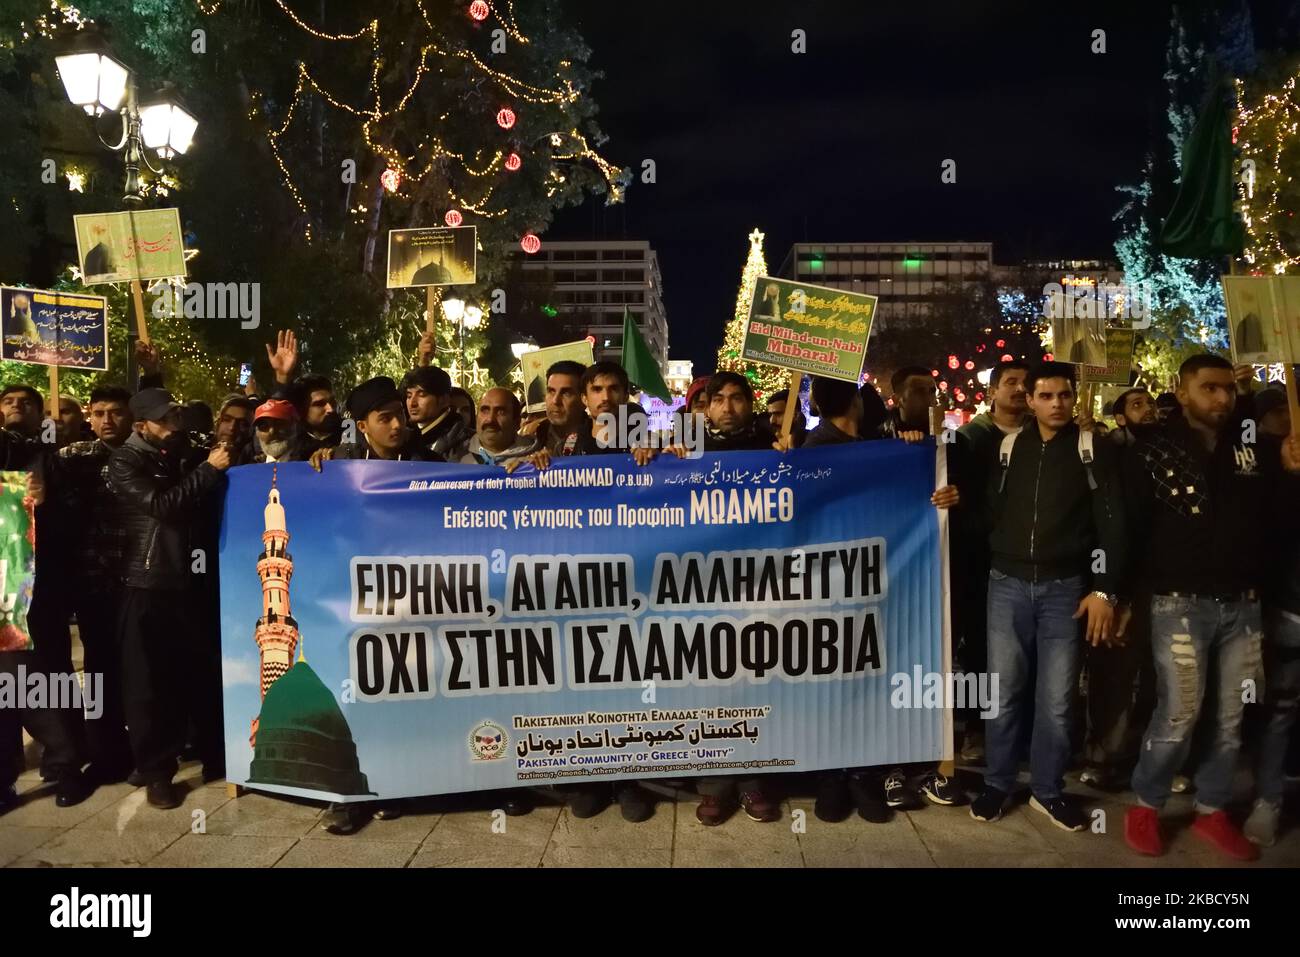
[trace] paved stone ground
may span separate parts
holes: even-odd
[[[79,807],[59,809],[34,770],[23,775],[18,785],[24,804],[0,819],[0,865],[14,867],[618,867],[1191,867],[1232,865],[1185,830],[1192,814],[1190,797],[1176,795],[1166,814],[1171,839],[1166,857],[1154,860],[1133,856],[1121,840],[1125,794],[1088,800],[1089,806],[1106,811],[1107,834],[1067,833],[1023,804],[993,825],[973,821],[965,807],[932,807],[900,814],[888,825],[872,825],[855,818],[837,825],[822,824],[813,815],[811,797],[793,796],[785,802],[783,822],[757,825],[740,814],[719,828],[706,828],[696,823],[691,793],[663,798],[650,822],[628,825],[614,806],[593,819],[577,820],[558,804],[544,803],[526,817],[505,818],[505,833],[494,833],[491,807],[450,809],[460,798],[425,802],[394,821],[372,821],[353,836],[335,837],[318,828],[320,805],[254,793],[231,799],[223,783],[201,784],[198,765],[186,765],[177,780],[187,789],[182,807],[162,812],[146,805],[144,791],[125,784],[103,787]],[[1300,866],[1300,826],[1292,826],[1276,847],[1266,850],[1259,864],[1234,866]],[[796,811],[803,811],[803,828],[796,826]],[[538,799],[546,801],[550,792],[538,788]]]
[[[319,828],[320,804],[250,792],[232,800],[224,783],[202,784],[198,764],[184,765],[177,780],[186,790],[182,807],[164,812],[147,806],[144,790],[124,784],[102,787],[76,808],[59,808],[35,769],[22,774],[17,785],[23,804],[0,818],[0,867],[974,867],[1113,867],[1300,866],[1300,821],[1295,820],[1274,848],[1265,850],[1259,863],[1247,866],[1224,858],[1186,830],[1193,816],[1191,796],[1175,794],[1165,813],[1168,852],[1160,859],[1141,858],[1129,851],[1122,838],[1123,815],[1132,795],[1099,795],[1073,782],[1069,790],[1105,812],[1106,834],[1064,832],[1022,803],[994,825],[974,821],[965,807],[929,807],[897,815],[889,825],[870,825],[855,817],[836,825],[817,821],[805,776],[781,776],[794,786],[781,823],[757,824],[738,814],[721,827],[705,828],[695,820],[695,794],[652,785],[661,798],[652,820],[635,826],[623,821],[616,806],[591,819],[575,820],[548,789],[535,790],[540,805],[528,816],[504,819],[505,833],[494,833],[491,805],[472,797],[420,800],[398,820],[372,821],[350,837],[332,836]],[[961,771],[958,781],[973,794],[981,783],[977,772]],[[1243,772],[1236,789],[1243,805],[1249,798],[1249,778]],[[36,749],[29,746],[29,766],[35,767]]]

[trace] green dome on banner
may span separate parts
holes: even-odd
[[[326,791],[342,795],[371,794],[366,777],[360,770],[356,747],[349,726],[333,696],[305,660],[301,659],[272,685],[265,697],[259,718],[254,752],[248,782]]]

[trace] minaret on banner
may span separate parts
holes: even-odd
[[[260,652],[260,694],[263,701],[271,686],[292,667],[300,639],[298,624],[290,613],[289,585],[293,569],[292,557],[287,550],[289,535],[277,485],[277,470],[273,467],[272,484],[264,511],[263,550],[258,559],[257,570],[262,586],[263,609],[256,625],[254,637]],[[250,735],[250,745],[255,743],[258,720],[254,718]]]

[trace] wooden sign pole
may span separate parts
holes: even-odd
[[[803,373],[798,371],[791,371],[787,399],[781,427],[781,438],[789,443],[793,424],[803,380]]]
[[[1297,383],[1297,364],[1285,363],[1284,371],[1291,425],[1291,436],[1300,442],[1300,387]]]
[[[426,289],[426,326],[425,330],[426,334],[431,335],[435,334],[436,330],[436,316],[435,312],[437,287],[429,285]]]
[[[144,307],[142,289],[139,280],[131,280],[131,287],[135,311],[137,337],[145,343],[149,343]]]
[[[49,416],[57,422],[59,415],[59,399],[58,392],[59,388],[58,379],[58,367],[55,363],[48,366],[49,378],[49,388],[50,396],[48,401],[49,411]]]

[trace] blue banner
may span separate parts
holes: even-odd
[[[920,676],[946,673],[943,534],[933,505],[936,447],[885,441],[790,452],[745,452],[683,460],[663,456],[642,469],[616,454],[561,460],[546,471],[438,464],[330,460],[319,474],[303,463],[247,466],[231,470],[221,540],[222,643],[228,780],[260,790],[345,801],[599,780],[799,771],[938,760],[950,749],[948,714],[917,692]]]

